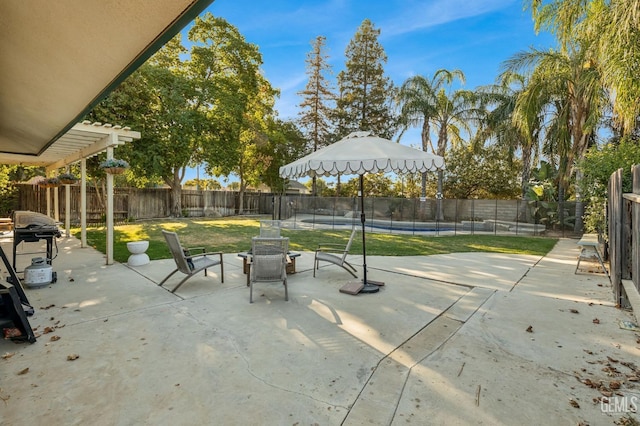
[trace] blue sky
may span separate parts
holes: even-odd
[[[325,36],[329,60],[335,74],[344,68],[344,50],[364,19],[368,19],[382,32],[378,39],[389,57],[384,69],[396,86],[407,78],[419,74],[430,77],[439,69],[460,69],[466,76],[465,88],[470,89],[493,83],[500,70],[501,63],[516,53],[533,47],[546,49],[554,45],[553,37],[545,33],[535,35],[530,10],[524,11],[521,0],[275,0],[215,0],[206,11],[226,20],[238,28],[248,42],[258,45],[263,58],[263,70],[266,77],[282,94],[275,104],[281,119],[293,119],[297,117],[301,98],[296,94],[304,88],[307,82],[305,58],[311,48],[311,42],[319,35]],[[419,145],[418,131],[406,133],[401,142],[409,145]],[[187,180],[196,176],[194,172],[188,175]]]

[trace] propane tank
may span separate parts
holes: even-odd
[[[45,259],[41,257],[32,258],[32,264],[24,269],[24,283],[27,287],[34,288],[46,286],[52,282],[53,276],[52,266],[46,263]]]

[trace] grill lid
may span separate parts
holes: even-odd
[[[30,211],[15,211],[13,215],[13,221],[15,229],[24,229],[37,227],[42,228],[57,228],[57,222],[53,219],[41,213]]]

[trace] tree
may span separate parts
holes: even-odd
[[[471,122],[477,115],[477,110],[473,107],[476,102],[476,97],[473,92],[462,90],[457,90],[449,95],[442,87],[436,94],[436,104],[435,114],[432,120],[432,124],[438,135],[437,149],[436,154],[445,158],[450,139],[454,149],[462,145],[464,141],[464,132],[469,135],[471,134]],[[444,221],[444,215],[441,196],[443,189],[444,174],[443,170],[438,170],[437,175],[437,220]]]
[[[328,61],[328,57],[324,52],[326,38],[318,35],[313,44],[312,50],[306,58],[308,81],[305,89],[298,94],[304,97],[300,105],[299,121],[305,135],[311,143],[313,152],[330,143],[332,107],[331,103],[335,101],[335,96],[325,74],[332,72]],[[316,178],[315,175],[312,179],[312,194],[317,196]]]
[[[204,18],[196,18],[195,24],[189,32],[189,39],[195,43],[192,49],[188,67],[190,75],[193,79],[202,83],[198,91],[206,102],[206,121],[208,125],[199,137],[203,141],[203,150],[193,152],[206,162],[205,170],[209,174],[217,176],[235,173],[239,178],[240,201],[248,185],[258,185],[263,170],[262,166],[255,154],[260,144],[265,143],[268,121],[273,113],[273,107],[277,93],[263,76],[260,70],[262,59],[257,46],[246,41],[237,28],[220,18],[205,13]],[[238,211],[243,212],[242,200]]]
[[[395,132],[395,122],[391,108],[391,102],[393,98],[393,85],[384,72],[384,65],[388,59],[382,45],[377,41],[381,31],[375,28],[369,19],[365,19],[348,45],[345,52],[346,60],[345,69],[338,74],[338,83],[340,95],[337,100],[337,113],[338,137],[342,138],[352,131],[370,131],[374,134],[384,138],[390,139]]]
[[[419,75],[408,78],[402,85],[397,95],[396,102],[400,109],[399,123],[401,128],[400,140],[404,132],[410,127],[422,125],[421,133],[422,151],[427,152],[430,148],[432,153],[437,153],[431,142],[431,123],[437,115],[437,101],[438,93],[444,88],[449,86],[457,78],[463,85],[465,80],[464,74],[459,70],[449,71],[445,69],[439,69],[431,79]],[[422,176],[422,197],[426,197],[426,171]]]
[[[393,182],[390,177],[387,176],[383,173],[368,173],[363,176],[364,192],[367,197],[394,197]],[[359,181],[359,177],[354,177],[344,184],[343,190],[345,196],[358,197],[360,189]]]
[[[184,186],[189,186],[198,188],[202,190],[218,190],[222,189],[222,186],[218,180],[214,179],[192,179],[184,182]]]
[[[604,214],[607,198],[608,185],[611,174],[621,168],[623,172],[623,192],[632,192],[632,183],[631,166],[640,164],[640,141],[636,138],[625,137],[618,143],[609,143],[600,148],[596,146],[590,148],[578,165],[583,175],[580,185],[585,197],[589,202],[585,215],[585,227],[587,232],[598,232],[606,234],[607,230]]]
[[[519,161],[509,161],[509,151],[498,145],[492,145],[487,147],[479,147],[473,150],[471,146],[457,148],[449,152],[446,158],[447,169],[445,173],[444,192],[448,198],[467,199],[471,198],[478,199],[511,199],[519,194],[519,177],[521,166]]]
[[[506,62],[506,69],[514,72],[525,70],[529,76],[529,85],[519,98],[516,108],[520,116],[534,116],[542,122],[543,151],[558,169],[558,196],[560,203],[564,202],[566,193],[575,170],[575,163],[581,159],[589,146],[595,143],[595,137],[605,100],[597,69],[591,66],[590,46],[583,44],[571,45],[563,52],[552,50],[546,51],[532,50],[517,54]],[[582,203],[579,190],[576,194],[576,231],[582,231]]]
[[[335,196],[335,189],[333,188],[331,183],[327,183],[324,179],[318,178],[316,181],[316,187],[318,191],[318,196],[328,197],[331,196]],[[311,189],[312,182],[311,180],[307,182],[306,181],[305,185],[310,191]]]
[[[538,135],[540,130],[540,115],[534,114],[532,118],[516,114],[516,105],[519,98],[528,85],[525,76],[510,72],[505,72],[499,76],[498,84],[482,87],[476,91],[482,109],[487,109],[486,116],[480,122],[479,129],[476,133],[475,139],[483,144],[488,140],[492,140],[508,153],[506,160],[510,163],[516,159],[516,153],[521,151],[522,169],[520,181],[520,195],[522,199],[527,199],[528,187],[532,165],[537,164],[539,153]]]
[[[307,142],[302,133],[292,121],[284,121],[277,119],[270,121],[267,142],[260,147],[257,154],[263,163],[261,181],[270,187],[273,192],[284,192],[287,184],[287,180],[280,177],[279,172],[279,168],[305,155],[307,148]]]
[[[120,96],[115,92],[100,106],[105,108],[93,112],[100,116],[106,108],[110,116],[115,117],[122,113],[129,115],[143,135],[141,140],[125,148],[135,174],[149,178],[160,177],[172,190],[172,215],[181,216],[181,184],[187,167],[204,162],[208,174],[226,175],[237,171],[244,179],[242,157],[247,154],[247,145],[261,129],[257,122],[271,112],[275,93],[260,74],[261,58],[257,46],[247,43],[236,28],[222,19],[207,14],[197,18],[187,36],[192,45],[188,56],[178,34],[126,81],[132,96]],[[136,100],[135,91],[140,93],[140,101]],[[247,185],[241,184],[241,192]]]
[[[577,43],[589,43],[591,57],[585,64],[598,67],[602,84],[610,93],[615,115],[623,134],[630,134],[638,125],[638,117],[640,113],[640,105],[637,101],[640,97],[640,81],[637,77],[640,71],[640,8],[640,0],[609,1],[605,0],[527,0],[526,5],[531,8],[536,30],[545,29],[555,34],[560,42],[561,51],[566,52]]]

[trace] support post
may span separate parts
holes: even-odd
[[[114,194],[113,184],[114,176],[107,172],[106,179],[107,194],[106,205],[106,249],[107,255],[106,260],[106,264],[109,265],[113,264],[114,238],[114,228],[113,213],[114,209],[113,204],[113,192]],[[113,159],[113,147],[111,146],[106,149],[107,159]],[[117,134],[113,133],[109,135],[113,142],[117,142]]]
[[[81,247],[86,249],[87,245],[87,236],[86,227],[87,223],[86,219],[87,217],[86,213],[87,207],[87,197],[86,186],[87,182],[86,175],[86,158],[82,158],[81,163],[81,176],[80,199],[80,215],[81,237]]]

